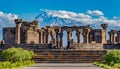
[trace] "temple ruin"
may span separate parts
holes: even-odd
[[[0,41],[0,50],[2,51],[9,48],[14,47],[20,47],[24,49],[31,50],[32,50],[37,54],[33,59],[38,63],[59,63],[83,63],[87,62],[87,63],[91,62],[98,61],[102,60],[104,56],[107,52],[107,48],[108,50],[113,49],[120,49],[120,31],[115,30],[111,30],[107,32],[107,24],[101,24],[102,29],[94,29],[88,25],[89,26],[47,26],[40,29],[38,27],[38,21],[26,22],[28,21],[22,21],[22,19],[15,19],[15,27],[4,27],[3,30],[3,39],[4,40]],[[67,33],[67,46],[65,47],[63,46],[64,40],[65,38],[63,37],[64,33],[65,30]],[[72,36],[74,31],[76,31],[76,34],[77,40],[75,43]],[[108,41],[107,38],[108,36],[106,35],[109,35]],[[3,60],[2,58],[1,60]]]
[[[47,26],[40,29],[38,27],[38,21],[26,22],[28,21],[22,21],[22,19],[15,19],[15,21],[16,27],[4,27],[3,30],[3,40],[4,42],[2,43],[9,44],[51,44],[57,48],[59,48],[63,47],[63,35],[64,35],[63,31],[66,31],[67,33],[67,45],[68,47],[73,45],[77,45],[78,46],[82,44],[82,45],[84,44],[88,45],[86,44],[98,44],[102,45],[103,44],[111,44],[120,43],[120,31],[112,30],[108,32],[110,40],[109,38],[109,40],[105,39],[108,37],[106,37],[107,33],[107,26],[109,25],[105,24],[101,24],[102,29],[94,29],[88,25],[89,26],[71,26],[73,27],[65,26]],[[74,40],[72,38],[72,32],[75,31],[76,31],[77,43],[74,43]],[[83,42],[81,42],[81,36],[83,36]]]

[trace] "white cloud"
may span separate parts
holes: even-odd
[[[72,12],[61,10],[55,11],[57,10],[50,10],[44,9],[46,10],[42,9],[40,10],[47,12],[48,15],[50,16],[50,15],[54,17],[65,18],[78,18],[76,17],[81,18],[92,18],[88,15],[86,15],[82,13],[78,13]]]
[[[0,27],[13,26],[14,24],[14,19],[17,19],[18,17],[16,14],[6,13],[0,11]]]
[[[102,11],[96,10],[90,11],[92,10],[88,10],[87,13],[88,14],[95,16],[100,16],[104,15]]]
[[[63,10],[57,10],[59,11],[55,10],[49,10],[45,9],[47,10],[42,9],[42,11],[45,11],[48,15],[53,17],[64,18],[69,19],[69,22],[67,23],[67,22],[66,20],[66,24],[71,23],[76,22],[76,23],[91,24],[97,24],[98,25],[102,23],[106,23],[112,26],[120,26],[120,19],[114,19],[116,18],[115,15],[113,19],[107,19],[107,17],[105,17],[103,12],[98,10],[92,10],[94,11],[88,10],[87,13],[80,13],[82,12],[79,13],[71,12]],[[93,17],[96,16],[98,17]]]
[[[14,23],[14,19],[17,19],[19,17],[15,14],[7,13],[5,13],[1,11],[0,12],[0,36],[2,36],[2,28],[5,27],[11,27],[15,25]],[[1,40],[3,38],[1,37],[0,37]]]

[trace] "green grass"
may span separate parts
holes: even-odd
[[[113,65],[112,66],[107,64],[107,63],[98,62],[94,62],[93,64],[102,68],[109,69],[120,69],[120,62],[119,64],[117,63]]]
[[[120,50],[112,50],[108,52],[104,57],[104,59],[100,62],[94,62],[93,64],[97,66],[102,67],[106,69],[120,69]]]
[[[20,62],[15,62],[13,63],[8,61],[2,62],[0,62],[0,69],[19,69],[17,68],[28,66],[34,64],[34,61],[28,60]]]

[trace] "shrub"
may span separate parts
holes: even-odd
[[[10,48],[8,49],[3,51],[2,54],[2,55],[6,61],[17,62],[21,62],[27,60],[31,60],[35,55],[33,51],[23,50],[25,49],[20,48],[16,48],[12,47],[14,48]]]
[[[0,62],[0,69],[19,69],[19,67],[27,66],[30,65],[34,64],[34,61],[28,60],[20,62],[15,62],[13,63],[8,61],[2,62]]]
[[[120,69],[120,50],[112,50],[108,52],[105,56],[103,61],[101,62],[95,62],[92,64],[99,66],[100,67],[104,67],[106,69]]]
[[[118,50],[114,50],[110,51],[106,54],[104,58],[105,62],[109,64],[110,65],[114,65],[114,63],[120,63],[120,51]]]

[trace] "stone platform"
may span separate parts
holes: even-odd
[[[58,50],[37,50],[34,52],[38,55],[34,57],[35,62],[38,63],[90,63],[96,61],[101,61],[106,53],[107,53],[106,50],[62,50],[56,49]]]
[[[36,63],[90,63],[96,61],[101,61],[106,53],[107,53],[107,51],[102,49],[100,50],[95,49],[91,49],[87,50],[88,49],[84,50],[86,49],[81,50],[83,49],[51,49],[49,45],[50,44],[32,44],[34,45],[30,44],[15,44],[17,45],[13,44],[9,45],[5,44],[7,45],[2,45],[0,46],[0,50],[3,51],[5,49],[12,47],[20,47],[24,49],[31,50],[33,50],[37,55],[32,59],[34,59]],[[0,54],[0,61],[4,60],[3,59]]]

